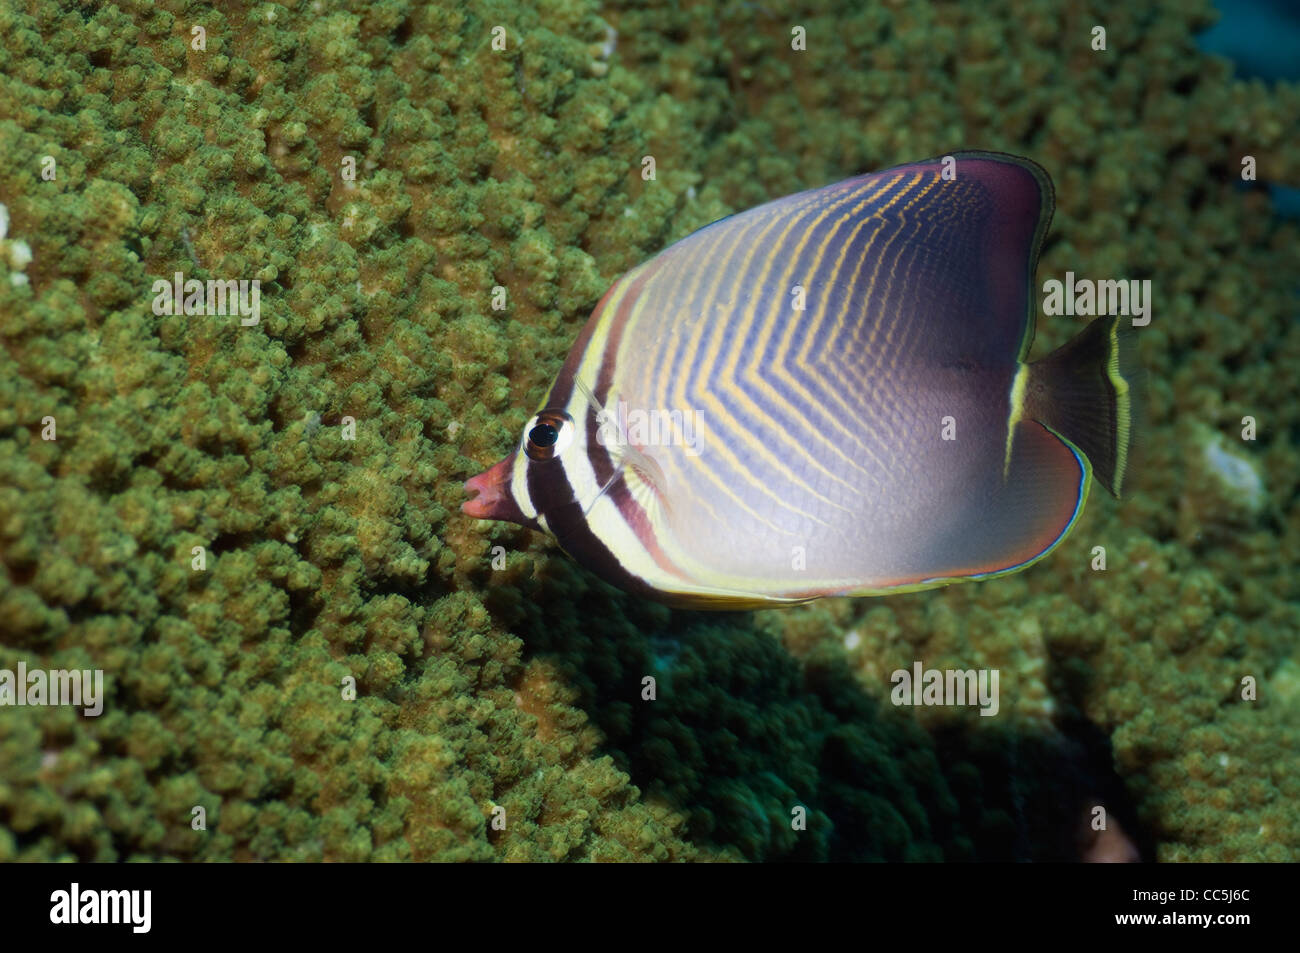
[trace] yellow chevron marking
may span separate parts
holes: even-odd
[[[706,333],[716,332],[722,321],[715,322],[704,313],[694,323],[691,340],[682,352],[684,368],[669,368],[665,348],[660,359],[660,379],[665,386],[655,394],[666,398],[665,406],[689,407],[690,402],[685,390],[691,382],[689,371]],[[783,532],[777,525],[755,509],[719,474],[699,457],[690,462],[681,461],[684,467],[704,476],[714,487],[752,517],[777,533]],[[713,294],[701,295],[698,290],[711,269],[697,266],[692,284],[684,295],[679,292],[676,300],[690,303],[689,307],[706,308],[722,308],[722,304],[714,299]],[[720,248],[725,252],[718,266],[711,270],[715,288],[742,244],[738,241],[720,242],[714,240],[708,253],[712,258]],[[728,445],[729,432],[718,431],[723,439],[713,441],[726,457],[730,459],[739,476],[748,472],[732,454]],[[704,393],[705,400],[717,406],[711,394]],[[781,497],[768,493],[781,505],[785,505]],[[770,228],[777,222],[774,215],[766,228]],[[664,295],[666,300],[674,300],[672,294]],[[705,498],[701,495],[696,501],[703,503]],[[671,398],[667,392],[670,386],[672,391]]]
[[[837,387],[823,387],[815,395],[796,377],[788,372],[784,365],[784,356],[789,353],[790,341],[799,322],[790,321],[778,349],[781,359],[774,366],[778,374],[801,393],[810,403],[825,407],[828,401],[838,404],[846,418],[866,424],[861,418],[864,412],[874,417],[874,409],[868,405],[862,408],[854,408],[842,396],[843,391],[859,392],[860,381],[849,382],[840,376]],[[815,367],[803,360],[815,336],[813,329],[820,327],[826,318],[830,294],[820,294],[814,317],[804,322],[810,329],[804,337],[804,343],[796,361],[797,366],[806,373],[809,380],[823,380],[828,365]],[[855,445],[880,468],[886,467],[872,442],[861,439],[861,428],[855,431],[845,426],[839,416],[826,407],[826,416],[849,442]],[[842,263],[852,242],[867,224],[879,219],[873,215],[861,220],[855,225],[847,239],[840,241],[838,261]],[[897,180],[891,179],[866,196],[855,208],[841,216],[840,223],[855,217],[883,191]],[[814,274],[819,268],[826,248],[838,232],[838,224],[820,244],[813,267]],[[833,272],[818,284],[823,288],[834,287],[838,282],[837,273]],[[864,474],[875,476],[855,462],[855,467]]]
[[[770,227],[764,231],[761,241],[753,244],[740,274],[744,274],[757,251],[763,247],[767,252],[749,304],[733,314],[743,316],[743,321],[734,316],[729,324],[732,334],[728,359],[719,376],[718,385],[735,404],[747,408],[755,418],[773,423],[772,432],[780,439],[787,439],[783,428],[777,427],[768,414],[751,399],[737,380],[735,369],[759,321],[758,307],[773,260],[770,243],[765,239]],[[735,425],[730,428],[734,435],[788,480],[822,502],[847,513],[853,512],[820,493],[801,475],[792,470],[781,457],[759,440],[754,440],[748,430],[739,423],[709,391],[703,389],[702,394],[708,403],[734,421]],[[808,216],[818,209],[811,203],[792,216],[774,219],[772,225],[783,224],[773,243],[779,246],[787,235]],[[708,360],[701,371],[716,368],[724,335],[716,332]],[[787,499],[783,505],[820,523],[819,519],[792,506]],[[762,482],[754,479],[752,471],[744,469],[752,485],[761,486]],[[803,447],[791,440],[796,452],[802,452]],[[721,280],[720,274],[715,281],[715,288]],[[827,472],[834,479],[840,479]]]
[[[833,377],[835,386],[827,386],[823,392],[824,396],[839,405],[847,416],[860,422],[871,432],[870,423],[883,423],[871,404],[867,403],[860,407],[854,407],[841,397],[843,392],[860,393],[863,382],[860,378],[845,376],[837,362],[827,361],[815,366],[806,360],[815,337],[810,334],[805,337],[796,359],[796,365],[814,380],[827,380],[828,375]],[[839,256],[826,284],[830,286],[840,285],[839,275],[848,252],[863,229],[870,225],[879,225],[883,217],[877,212],[860,220],[840,246]],[[846,323],[846,311],[842,310],[835,315],[835,324],[826,339],[824,347],[833,349],[835,340]],[[829,296],[822,296],[814,321],[814,326],[819,326],[826,320],[829,306]],[[876,455],[874,441],[863,442],[855,436],[855,441],[881,468],[886,464]],[[896,177],[888,180],[864,201],[864,206],[898,181]],[[874,233],[865,251],[869,254],[875,239]],[[845,301],[852,301],[851,287]],[[864,411],[871,420],[861,420]],[[788,348],[788,343],[783,340],[782,349]]]
[[[878,227],[873,232],[858,262],[846,292],[846,301],[868,300],[874,287],[874,276],[890,242],[897,238],[897,230],[888,238],[885,248],[876,254],[875,245],[882,231]],[[925,177],[925,172],[917,172],[906,186],[900,190],[880,209],[867,220],[883,222],[887,213],[912,193],[916,187]],[[862,386],[865,376],[846,377],[835,362],[828,362],[827,368],[842,388],[855,393]],[[828,339],[829,346],[840,337],[846,326],[846,313],[837,314],[835,325]],[[871,283],[865,294],[859,296],[857,292],[858,284],[869,262],[872,269]],[[871,326],[869,339],[862,347],[863,352],[869,349],[881,322],[877,322]],[[884,425],[886,421],[874,413],[869,402],[865,402],[863,408],[872,415],[872,423]],[[911,207],[922,196],[917,196],[905,206],[905,210]],[[877,440],[877,444],[883,448],[888,447],[890,442]],[[853,335],[850,343],[855,346],[860,342]],[[801,359],[807,355],[806,347],[801,353]],[[897,181],[896,177],[888,181],[891,186]],[[893,462],[894,456],[890,453],[889,464]]]
[[[909,342],[923,333],[924,325],[917,322],[909,322],[899,327],[897,323],[891,325],[886,334],[886,345],[877,353],[873,371],[879,368],[885,354],[891,355],[891,360],[896,362],[909,352]],[[925,247],[936,230],[949,227],[954,220],[961,220],[960,210],[954,208],[954,203],[936,206],[933,203],[917,210],[929,220],[929,227],[915,244]],[[891,271],[889,288],[893,287],[894,273],[900,256],[896,256]],[[897,329],[901,333],[900,338],[895,342],[892,336]],[[946,183],[950,188],[952,183]]]
[[[699,381],[692,381],[687,373],[676,374],[671,406],[691,406],[686,390],[689,385],[698,384],[702,407],[713,415],[712,431],[725,437],[741,440],[746,439],[746,431],[713,392],[702,386],[715,366],[729,325],[728,321],[712,322],[705,318],[697,321],[691,344],[685,353],[687,364],[692,363],[705,332],[711,332],[709,352],[701,363]],[[729,264],[742,243],[724,231],[730,246],[724,265],[713,271],[711,284],[703,295],[698,290],[707,269],[697,269],[697,281],[692,284],[685,298],[694,307],[723,306],[717,299],[717,292]],[[784,531],[756,513],[700,456],[691,463],[696,471],[706,474],[719,490],[747,512],[778,532]],[[767,234],[782,222],[782,216],[774,211],[755,238],[746,242],[748,249],[736,274],[743,275],[759,249],[765,247]],[[814,515],[796,506],[761,482],[751,478],[747,482],[780,507],[822,525],[828,525]],[[710,447],[726,460],[739,477],[752,474],[732,451],[728,438],[713,441]],[[761,445],[751,441],[748,446],[754,447],[778,469],[785,471],[793,482],[801,482]],[[748,325],[747,321],[734,328],[732,340],[739,343],[745,339]],[[802,214],[817,203],[815,196],[799,207]]]
[[[674,393],[670,401],[661,401],[662,406],[689,406],[682,393],[686,385],[688,375],[667,366],[671,339],[664,341],[654,358],[647,363],[648,355],[641,353],[627,353],[624,348],[633,347],[633,338],[625,333],[620,351],[617,377],[629,376],[634,368],[640,374],[640,378],[650,384],[652,403],[654,398],[667,395],[654,389],[657,381],[661,387],[669,380],[673,381]],[[629,316],[629,324],[639,320],[651,302],[662,306],[664,302],[688,301],[698,308],[699,298],[696,289],[709,270],[697,267],[690,292],[683,297],[670,268],[666,269],[661,265],[673,263],[673,259],[661,256],[651,261],[657,265],[643,286]],[[701,474],[723,495],[730,498],[752,518],[778,533],[784,532],[779,527],[737,495],[725,481],[698,457],[689,463],[690,471]],[[706,317],[693,321],[692,340],[683,353],[687,364],[697,352],[703,335],[711,329],[711,323]],[[735,460],[724,439],[710,447]],[[666,326],[679,318],[655,314]],[[674,467],[682,482],[689,484],[690,476]],[[782,497],[768,493],[780,505],[786,505]],[[725,250],[733,254],[738,245],[733,244]],[[725,260],[715,274],[725,271]],[[737,471],[742,474],[746,472],[737,462]],[[815,518],[810,514],[795,510],[805,517]],[[667,546],[666,539],[660,538],[660,546]],[[703,503],[702,497],[696,496],[696,502]],[[716,520],[717,512],[708,507]]]
[[[897,371],[902,365],[902,360],[908,353],[908,343],[923,332],[920,322],[907,322],[899,328],[900,322],[894,322],[886,335],[887,341],[874,355],[865,353],[857,371],[866,379],[876,380],[888,372]],[[891,395],[892,402],[901,409],[905,405],[912,410],[916,409],[916,395],[896,388]],[[930,224],[926,231],[919,235],[919,245],[924,246],[936,230],[947,226],[951,218],[940,218],[930,215]],[[891,287],[901,252],[891,265],[890,282]],[[893,341],[893,334],[898,328],[899,338]]]
[[[891,248],[902,241],[910,221],[907,215],[941,182],[936,171],[918,192],[917,188],[927,177],[924,172],[918,172],[908,186],[892,199],[881,214],[911,196],[898,212],[898,228],[891,229],[883,245],[875,255],[863,255],[862,261],[850,284],[850,297],[857,298],[855,292],[866,264],[870,258],[870,278],[860,300],[870,300],[876,293],[876,288],[883,262],[889,260],[889,272],[881,299],[885,299],[893,285],[897,271],[899,254],[895,252],[891,257]],[[862,360],[851,363],[854,377],[861,381],[872,381],[880,378],[882,366],[888,353],[890,369],[898,367],[899,355],[891,350],[892,339],[897,320],[890,321],[883,314],[881,319],[871,325],[867,341],[861,347],[856,334],[851,336],[852,350],[862,355]],[[895,388],[890,391],[890,405],[895,419],[901,414],[900,402],[909,400],[910,396]],[[897,447],[887,441],[883,443],[889,454],[891,467],[897,464]],[[876,343],[884,324],[888,324],[885,343],[877,348]],[[834,376],[843,381],[843,372],[837,368]],[[871,245],[875,244],[876,235],[872,235]]]
[[[939,181],[937,171],[932,180],[899,211],[899,227],[892,230],[879,254],[875,256],[871,274],[863,297],[866,301],[874,296],[881,263],[889,258],[890,248],[901,239],[908,223],[907,213],[931,191]],[[870,354],[882,324],[888,324],[891,330],[896,321],[882,321],[871,327],[871,334],[861,352]],[[890,259],[890,273],[886,287],[886,294],[881,296],[883,301],[892,285],[893,275],[897,265],[897,255]],[[923,174],[918,173],[917,179],[910,183],[907,190],[898,196],[896,200],[911,192],[924,178]]]
[[[798,312],[792,312],[786,296],[797,261],[807,246],[811,234],[830,216],[860,198],[854,192],[848,191],[833,204],[828,204],[807,227],[788,258],[780,279],[763,298],[767,306],[767,314],[762,322],[760,335],[742,371],[742,378],[754,386],[773,407],[785,405],[791,415],[801,421],[805,442],[791,439],[796,451],[816,468],[858,496],[862,489],[824,467],[807,441],[817,440],[855,469],[867,475],[872,475],[833,442],[821,436],[822,427],[815,425],[800,409],[789,402],[755,371],[766,352],[781,316],[787,316],[784,342],[801,322]],[[782,347],[768,365],[814,407],[822,403],[800,382],[787,373],[780,362],[786,348]],[[776,256],[769,254],[756,286],[760,290],[768,288],[768,278]],[[858,439],[832,415],[828,415],[837,427],[846,432],[849,440],[856,443]],[[731,377],[742,355],[737,348],[727,371]],[[796,223],[792,221],[778,240],[784,254],[785,236],[791,233]],[[786,436],[784,428],[776,427],[777,433]],[[823,249],[833,232],[820,243]],[[770,415],[759,410],[760,415],[771,421]],[[751,309],[757,322],[758,315],[756,306]],[[852,213],[847,213],[841,220],[848,218]],[[866,203],[858,202],[859,209]]]

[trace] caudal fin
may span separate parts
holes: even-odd
[[[1082,452],[1090,461],[1094,476],[1117,497],[1121,495],[1129,467],[1139,407],[1140,373],[1135,357],[1136,334],[1126,320],[1108,315],[1092,322],[1071,341],[1030,365],[1024,401],[1024,414],[1042,423]]]

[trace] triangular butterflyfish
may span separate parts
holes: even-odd
[[[744,608],[800,603],[826,595],[886,595],[1019,571],[1042,559],[1063,539],[1083,509],[1092,476],[1118,497],[1126,477],[1133,430],[1134,335],[1114,315],[1096,319],[1062,347],[1037,361],[1028,361],[1036,309],[1032,280],[1054,205],[1049,175],[1028,159],[989,153],[959,153],[852,178],[776,200],[701,228],[619,278],[601,298],[514,452],[466,484],[465,514],[509,521],[550,533],[575,559],[617,586],[683,607]]]

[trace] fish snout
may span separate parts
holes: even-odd
[[[462,504],[462,512],[476,519],[502,520],[527,525],[534,524],[521,511],[511,492],[511,485],[516,454],[512,454],[481,473],[464,482],[464,488],[471,497]]]

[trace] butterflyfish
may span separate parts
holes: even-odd
[[[1029,159],[990,153],[960,153],[856,177],[770,202],[697,230],[618,279],[599,301],[514,452],[465,484],[470,517],[510,521],[548,533],[581,564],[625,590],[689,608],[751,608],[799,603],[828,595],[886,595],[1022,571],[1051,552],[1079,519],[1093,476],[1118,498],[1126,478],[1133,430],[1135,363],[1132,331],[1115,316],[1100,317],[1046,357],[1028,362],[1036,311],[1034,268],[1055,204],[1048,173]]]

